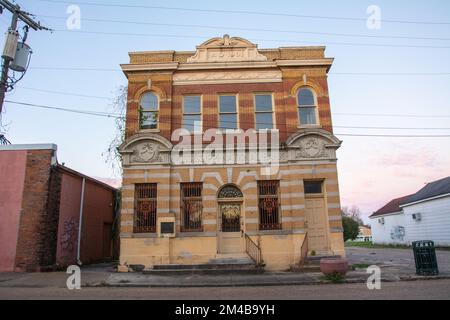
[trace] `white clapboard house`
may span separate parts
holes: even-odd
[[[433,240],[437,246],[450,246],[450,177],[449,177],[429,183],[415,194],[391,200],[391,201],[370,216],[371,222],[373,242],[379,244],[410,244],[414,241],[421,240]]]

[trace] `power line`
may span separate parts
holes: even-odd
[[[40,105],[28,103],[12,101],[6,100],[5,102],[24,106],[41,108],[53,110],[64,111],[74,113],[96,116],[111,118],[121,119],[125,119],[124,115],[110,113],[85,110],[80,110],[61,107],[57,107],[44,105]],[[342,133],[334,133],[339,136],[360,137],[389,137],[420,138],[437,138],[450,137],[450,134],[430,135],[422,135],[400,134],[393,135],[391,134],[364,134]],[[288,131],[280,130],[279,132],[286,133]],[[228,129],[223,127],[217,129]],[[131,120],[138,120],[131,117]],[[126,118],[129,122],[130,117]],[[177,124],[184,125],[181,123],[174,123]],[[445,129],[450,129],[449,127]]]
[[[333,113],[333,115],[350,116],[369,116],[378,117],[376,116],[383,117],[402,117],[423,118],[450,118],[450,115],[428,115],[406,114],[376,114],[370,113],[366,114],[360,113]],[[76,109],[65,108],[59,107],[52,107],[44,105],[40,105],[29,103],[14,101],[7,101],[7,102],[15,104],[31,106],[51,108],[62,109],[66,109],[71,111],[81,111]],[[80,110],[86,112],[91,112],[98,113],[110,116],[118,117],[122,117],[122,115],[105,112],[101,112],[85,110]],[[387,127],[369,127],[375,129],[391,129],[393,128]],[[424,129],[422,128],[403,128],[406,129]],[[243,122],[239,122],[249,124],[254,122]],[[225,122],[234,123],[233,121],[223,121]],[[359,128],[357,127],[345,127],[348,128]],[[268,123],[260,123],[263,124],[270,124]],[[395,127],[395,128],[402,129],[402,128]],[[450,129],[450,128],[442,128],[445,129]]]
[[[101,99],[107,100],[111,100],[111,98],[102,96],[89,95],[74,93],[70,93],[66,92],[49,90],[43,89],[35,88],[20,86],[16,86],[16,88],[18,88],[32,91],[43,92],[47,93],[63,95],[68,96],[72,96],[88,98]]]
[[[266,29],[256,28],[250,28],[226,26],[199,25],[195,24],[184,24],[162,23],[151,22],[135,21],[123,20],[107,19],[89,18],[83,17],[83,21],[106,23],[113,23],[135,25],[167,26],[170,27],[195,28],[199,28],[219,30],[229,30],[246,31],[267,32],[280,33],[303,34],[350,37],[369,38],[399,39],[416,40],[450,41],[450,38],[436,37],[424,37],[402,36],[389,36],[361,34],[345,33],[321,32],[307,31],[285,30]],[[38,16],[54,19],[58,19],[67,20],[67,17],[57,16],[40,15]]]
[[[60,29],[54,31],[60,32],[64,32],[72,34],[92,34],[101,35],[124,36],[154,37],[173,38],[178,38],[183,39],[187,38],[198,39],[208,39],[211,37],[205,36],[177,35],[173,34],[147,33],[128,33],[108,32],[98,31],[70,30]],[[402,45],[390,44],[368,43],[339,42],[334,42],[326,41],[327,45],[333,45],[369,47],[379,47],[402,48],[411,48],[434,49],[450,49],[450,46],[421,45]],[[300,45],[306,44],[323,45],[323,42],[311,41],[303,41],[283,39],[272,39],[252,38],[248,39],[254,42],[266,41],[267,42],[279,42],[295,44]]]
[[[328,75],[334,75],[355,76],[368,76],[366,75],[373,76],[446,76],[450,75],[450,73],[448,72],[396,72],[398,73],[390,72],[363,72],[359,73],[351,72],[329,72]]]
[[[443,138],[450,137],[450,135],[398,135],[378,134],[354,134],[340,133],[336,133],[334,134],[339,136],[356,137],[377,137],[398,138]]]
[[[41,105],[29,103],[13,101],[9,100],[5,100],[5,102],[13,104],[25,106],[29,107],[33,107],[46,109],[62,111],[81,114],[97,116],[112,118],[124,118],[124,116],[121,116],[117,114],[114,114],[105,112],[101,112],[85,110],[74,109],[62,107],[49,106],[45,105]]]
[[[450,72],[401,72],[397,73],[389,72],[336,72],[329,72],[328,75],[358,76],[449,76]],[[61,67],[39,66],[29,67],[29,69],[40,70],[68,71],[80,71],[111,72],[122,72],[122,69],[105,68],[85,67]]]
[[[41,25],[39,21],[34,21],[34,15],[21,9],[19,5],[14,2],[11,2],[7,0],[0,0],[0,15],[5,10],[9,11],[12,15],[10,25],[8,28],[5,38],[5,43],[2,57],[2,61],[0,81],[0,114],[1,114],[6,93],[10,89],[19,81],[21,80],[27,71],[31,57],[31,48],[25,43],[27,39],[29,30],[30,28],[36,31],[41,30],[51,31],[50,29]],[[23,22],[25,25],[23,28],[23,35],[20,43],[19,40],[20,35],[17,29],[19,21]],[[9,70],[21,72],[21,76],[17,79],[13,76],[9,76]],[[19,55],[19,49],[21,56],[21,62],[16,61],[16,59]]]
[[[401,130],[445,130],[450,129],[450,127],[440,127],[442,128],[430,127],[385,127],[351,126],[344,126],[334,125],[334,128],[360,129],[378,129]],[[366,116],[394,117],[402,117],[425,118],[439,118],[443,117],[445,118],[450,117],[450,115],[422,115],[400,114],[365,114],[343,113],[334,113],[334,115],[338,115],[345,116],[349,115]],[[99,99],[110,100],[112,99],[112,97],[98,96],[81,94],[77,93],[73,93],[62,91],[56,91],[37,88],[28,87],[20,86],[16,87],[22,89],[48,93],[61,95],[68,96],[74,96]],[[268,123],[261,123],[264,124],[270,124]]]
[[[412,118],[450,118],[450,115],[425,115],[405,114],[376,114],[370,113],[366,114],[360,113],[334,113],[334,115],[347,116],[358,116],[379,117],[391,117]]]
[[[77,1],[78,5],[105,7],[125,8],[142,9],[156,9],[163,10],[182,11],[193,12],[214,13],[237,14],[271,16],[288,17],[325,20],[348,21],[367,21],[367,18],[349,17],[328,16],[295,14],[289,13],[256,11],[238,10],[208,9],[180,7],[156,6],[142,5],[110,4],[91,2],[83,2]],[[412,24],[433,25],[450,25],[450,22],[444,21],[418,21],[394,19],[383,19],[382,21],[386,23]],[[74,4],[70,1],[52,0],[40,0],[38,1],[60,4]]]
[[[379,130],[450,130],[450,127],[393,127],[373,126],[346,126],[334,125],[331,127],[335,128],[356,129],[360,129]]]
[[[119,72],[123,71],[119,69],[105,68],[100,68],[80,67],[57,67],[39,66],[35,66],[33,67],[29,67],[29,69],[40,70],[50,70],[69,71],[91,71],[110,72]]]

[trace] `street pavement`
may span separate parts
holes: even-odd
[[[375,264],[381,267],[386,272],[394,273],[402,275],[413,274],[415,273],[415,263],[412,249],[402,249],[384,248],[374,249],[358,247],[346,247],[346,257],[351,264]],[[446,250],[436,250],[436,254],[439,270],[441,274],[450,274],[450,251]]]
[[[38,273],[0,273],[0,299],[31,298],[91,298],[95,299],[104,298],[111,299],[123,297],[127,298],[170,299],[196,298],[200,299],[211,298],[233,298],[233,294],[241,291],[248,294],[248,299],[298,299],[305,299],[309,293],[311,298],[333,298],[354,299],[360,296],[375,299],[382,298],[385,292],[385,298],[392,297],[393,299],[410,298],[415,299],[439,297],[445,299],[450,298],[450,251],[437,251],[440,273],[439,277],[423,277],[415,275],[414,257],[411,249],[373,249],[352,247],[347,249],[347,257],[352,264],[376,265],[380,267],[383,290],[375,293],[366,289],[366,281],[369,276],[365,269],[357,269],[348,273],[344,284],[335,285],[324,279],[322,273],[301,273],[285,272],[257,274],[221,274],[217,275],[193,274],[185,274],[173,276],[152,275],[139,273],[116,273],[114,264],[102,264],[83,267],[81,273],[82,290],[68,291],[66,284],[69,275],[64,272]],[[359,294],[347,293],[346,288],[354,289]],[[299,293],[290,297],[289,292]],[[408,290],[406,297],[403,290]]]
[[[294,300],[314,300],[318,299],[331,300],[413,300],[450,300],[450,280],[430,280],[426,281],[409,281],[382,283],[381,290],[368,290],[365,284],[360,283],[356,284],[299,285],[295,286],[274,286],[268,287],[260,286],[246,287],[168,288],[116,288],[106,287],[84,288],[77,290],[71,290],[53,287],[39,288],[0,288],[0,299],[86,299],[90,300],[101,299],[111,299],[124,300],[128,299],[177,300]]]

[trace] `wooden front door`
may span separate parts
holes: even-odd
[[[308,248],[309,252],[314,251],[318,254],[327,254],[329,250],[328,241],[328,226],[324,198],[306,198],[306,221],[305,226],[308,234]]]
[[[219,253],[223,254],[242,253],[243,251],[243,245],[241,227],[241,203],[223,203],[219,205],[219,209],[221,224],[221,230],[219,234]]]

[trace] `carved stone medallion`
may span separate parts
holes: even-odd
[[[306,139],[300,143],[300,151],[297,152],[297,157],[306,158],[318,158],[325,157],[327,156],[327,152],[326,150],[324,141],[320,139],[311,137]]]
[[[131,160],[133,162],[155,162],[160,160],[159,154],[160,154],[159,146],[156,144],[148,142],[137,145],[133,150],[133,152]]]

